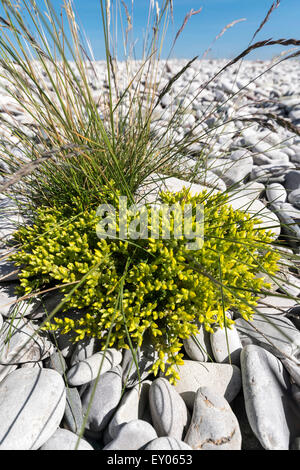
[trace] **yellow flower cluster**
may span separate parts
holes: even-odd
[[[209,195],[205,192],[192,197],[186,189],[178,193],[161,193],[162,202],[170,205],[179,203],[183,209],[186,204],[204,204],[204,245],[195,251],[187,250],[187,241],[184,236],[178,238],[172,237],[173,226],[170,239],[125,240],[116,239],[100,240],[96,234],[97,217],[95,210],[79,210],[75,202],[73,207],[51,208],[41,208],[38,212],[34,225],[23,227],[16,233],[16,240],[21,243],[21,250],[11,258],[21,267],[20,283],[23,293],[58,285],[66,285],[60,289],[66,296],[73,290],[63,307],[64,316],[46,325],[49,330],[59,330],[62,335],[72,331],[76,342],[88,337],[98,337],[104,346],[129,349],[130,342],[136,347],[142,345],[145,333],[149,334],[158,353],[158,360],[152,365],[155,376],[159,371],[166,372],[172,384],[179,378],[175,367],[183,363],[182,340],[196,334],[198,330],[198,324],[203,324],[207,331],[212,332],[215,325],[229,326],[234,322],[224,314],[228,310],[236,308],[245,319],[250,319],[262,288],[269,288],[263,278],[255,275],[262,271],[273,275],[277,269],[278,256],[271,248],[271,233],[257,228],[257,220],[241,212],[232,209],[224,195]],[[110,202],[117,202],[118,193],[113,193]],[[151,220],[151,211],[149,206],[149,220]]]

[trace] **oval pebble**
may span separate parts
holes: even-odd
[[[99,368],[101,367],[100,375],[103,374],[117,365],[121,362],[122,358],[121,352],[114,349],[108,349],[106,352],[102,351],[94,354],[86,359],[78,362],[73,365],[67,374],[67,381],[70,386],[79,386],[90,382],[96,378],[99,372]]]
[[[190,359],[202,362],[208,361],[209,357],[212,357],[212,354],[210,342],[210,334],[205,329],[203,325],[200,325],[199,329],[199,333],[195,335],[183,340],[183,343],[186,354],[188,355]]]
[[[106,427],[120,401],[122,389],[122,370],[120,366],[116,366],[103,374],[98,378],[90,383],[84,392],[82,398],[83,415],[87,415],[86,428],[91,436],[99,437],[101,435],[101,431]]]
[[[243,390],[247,415],[251,428],[265,450],[288,450],[290,441],[292,437],[296,437],[300,431],[300,411],[291,396],[291,384],[289,377],[282,364],[274,355],[259,346],[253,345],[248,345],[243,350],[241,354],[241,364],[243,384]]]
[[[145,421],[141,420],[133,420],[128,423],[124,424],[119,431],[117,437],[103,448],[103,450],[139,450],[151,441],[158,437],[154,429],[150,424]]]
[[[184,432],[190,421],[190,416],[186,406],[182,398],[166,378],[158,378],[151,383],[149,394],[150,407],[153,425],[159,437],[165,436],[172,437],[181,440]]]
[[[45,450],[49,451],[53,450],[57,451],[64,450],[94,450],[92,446],[85,440],[81,438],[78,443],[78,435],[66,429],[58,428],[52,436],[41,446],[39,450]]]
[[[283,185],[282,185],[278,183],[270,183],[266,188],[266,192],[267,198],[269,202],[285,202],[287,198],[287,193]]]
[[[239,366],[240,362],[240,353],[243,347],[237,331],[234,325],[230,328],[217,328],[215,332],[211,334],[210,338],[213,355],[217,363],[231,363]]]
[[[12,372],[0,383],[0,450],[37,450],[52,436],[58,427],[62,419],[64,413],[66,402],[65,386],[61,375],[55,371],[48,369],[31,368],[29,369],[19,369]]]
[[[83,414],[82,405],[79,393],[76,387],[72,388],[68,387],[66,390],[66,404],[63,422],[64,427],[76,434],[80,433],[83,425]]]

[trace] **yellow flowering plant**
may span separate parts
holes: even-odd
[[[192,251],[187,248],[187,241],[184,236],[177,238],[173,237],[174,218],[169,239],[156,239],[150,238],[132,241],[118,238],[118,230],[116,239],[98,239],[96,229],[99,218],[95,209],[79,208],[75,199],[72,206],[39,208],[33,226],[24,226],[15,235],[16,241],[20,243],[20,250],[11,257],[20,268],[20,292],[24,294],[61,284],[60,291],[67,296],[78,282],[78,286],[63,304],[62,315],[55,317],[45,325],[49,331],[58,331],[62,334],[72,333],[74,342],[89,337],[99,338],[104,349],[107,345],[118,349],[142,346],[146,332],[154,344],[158,357],[152,368],[155,375],[160,371],[165,372],[173,384],[179,377],[175,366],[183,363],[182,340],[198,333],[198,324],[203,325],[207,331],[212,332],[215,325],[230,327],[235,322],[224,313],[235,308],[247,321],[251,318],[261,290],[269,287],[263,277],[255,277],[258,272],[276,273],[278,256],[271,248],[272,233],[259,227],[258,220],[247,214],[233,209],[227,202],[227,196],[221,194],[211,195],[204,192],[193,196],[185,189],[177,193],[161,192],[161,202],[171,205],[179,202],[182,208],[187,204],[204,204],[204,242],[200,248]],[[117,205],[120,193],[104,187],[106,201],[109,194],[111,203]],[[151,222],[151,208],[148,204],[147,211]],[[128,216],[128,225],[134,216]]]

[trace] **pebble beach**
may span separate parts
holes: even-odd
[[[167,134],[176,145],[189,133],[193,141],[187,154],[177,160],[178,177],[166,177],[158,184],[157,173],[150,177],[145,202],[153,202],[161,189],[178,191],[188,184],[193,194],[205,189],[227,192],[232,208],[259,215],[261,226],[272,230],[274,240],[281,242],[282,266],[279,285],[272,283],[271,295],[262,297],[258,306],[259,313],[250,324],[233,311],[234,327],[229,330],[219,328],[213,335],[200,328],[196,343],[192,337],[184,341],[184,365],[178,366],[180,379],[174,387],[163,374],[154,378],[151,368],[157,357],[151,344],[144,343],[138,352],[139,375],[130,350],[108,349],[104,357],[95,338],[72,344],[67,335],[54,337],[38,330],[40,325],[62,299],[58,294],[48,293],[29,302],[24,300],[15,307],[18,270],[11,261],[0,259],[0,449],[61,450],[121,450],[300,450],[300,285],[299,264],[290,261],[300,250],[300,61],[290,60],[275,66],[273,61],[244,60],[212,79],[228,60],[195,60],[162,98],[153,115],[151,126],[154,140],[164,135],[174,109],[179,106],[184,110],[180,122],[176,121]],[[0,138],[16,158],[27,161],[17,136],[10,136],[6,123],[12,123],[30,139],[35,133],[36,122],[21,107],[13,95],[17,93],[0,72]],[[9,242],[17,226],[25,220],[17,206],[6,194],[0,193],[0,254],[7,253]],[[97,103],[107,88],[106,65],[103,61],[86,65],[90,70],[90,87]],[[187,64],[187,60],[173,59],[159,64],[160,90]],[[0,162],[0,183],[4,182],[10,169]],[[121,62],[117,64],[119,78],[126,74],[126,64]],[[132,71],[139,70],[139,62],[131,63]],[[193,183],[187,183],[188,175],[194,172]],[[199,161],[199,155],[205,155],[205,166]],[[9,85],[12,95],[5,90]]]

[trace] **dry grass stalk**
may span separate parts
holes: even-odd
[[[273,3],[268,12],[266,16],[262,22],[259,27],[254,34],[252,38],[251,43],[257,35],[262,29],[264,26],[268,21],[270,17],[270,16],[274,10],[278,8],[280,4],[280,0],[276,0],[276,2],[273,2]]]
[[[243,18],[235,20],[224,27],[221,32],[217,35],[212,43],[209,47],[204,53],[202,57],[204,59],[208,53],[209,52],[210,52],[212,47],[214,43],[224,35],[227,30],[231,28],[235,25],[241,22],[246,21],[246,18]]]
[[[202,6],[199,10],[195,11],[192,8],[190,11],[185,17],[183,23],[181,27],[178,31],[175,37],[172,48],[173,48],[178,38],[184,29],[187,23],[191,17],[195,15],[200,13],[202,10]]]

